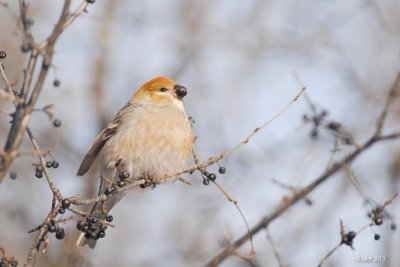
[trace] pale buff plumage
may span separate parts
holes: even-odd
[[[85,156],[77,173],[80,176],[85,174],[91,167],[95,161],[100,165],[100,173],[102,177],[115,181],[119,177],[115,173],[116,162],[120,161],[119,166],[130,173],[130,179],[137,180],[145,177],[151,179],[157,183],[163,183],[171,181],[176,177],[165,179],[163,176],[176,173],[184,168],[191,155],[193,139],[190,122],[186,114],[181,100],[186,94],[186,89],[178,85],[171,79],[164,77],[158,77],[143,84],[124,107],[120,110],[115,118],[98,136]],[[118,202],[123,195],[114,196],[105,202],[105,207],[109,210]],[[91,213],[100,219],[104,218],[103,211],[96,205]],[[99,193],[103,193],[107,184],[103,180],[102,185]],[[87,243],[81,234],[78,245]]]

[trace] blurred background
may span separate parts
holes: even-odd
[[[99,181],[94,172],[84,177],[75,177],[80,161],[99,131],[108,123],[142,83],[155,76],[168,75],[189,89],[184,101],[188,115],[195,119],[194,130],[198,138],[196,145],[200,158],[204,159],[231,148],[257,127],[279,112],[304,85],[308,92],[286,112],[239,150],[219,163],[227,169],[225,176],[218,173],[218,166],[210,166],[208,170],[218,174],[218,182],[239,204],[251,226],[273,210],[291,192],[273,181],[296,187],[306,186],[324,171],[332,158],[339,159],[354,148],[339,141],[328,131],[321,129],[316,135],[311,124],[305,124],[303,116],[312,117],[311,101],[318,111],[327,110],[326,120],[336,120],[360,144],[371,135],[387,94],[400,70],[400,2],[396,0],[313,1],[309,0],[199,1],[171,0],[167,1],[106,0],[95,3],[64,32],[56,45],[55,57],[37,108],[53,104],[52,112],[63,124],[57,129],[43,112],[34,112],[29,124],[43,151],[49,149],[61,167],[49,171],[65,196],[93,197],[96,193]],[[202,266],[228,243],[246,232],[244,223],[235,207],[213,185],[203,186],[199,173],[184,176],[192,182],[192,186],[177,182],[138,192],[131,192],[112,212],[116,228],[107,231],[106,238],[99,241],[95,250],[74,248],[77,232],[74,221],[66,224],[67,238],[59,242],[52,234],[46,256],[38,255],[38,266]],[[378,144],[359,157],[352,166],[355,178],[348,172],[342,171],[317,188],[309,197],[313,205],[301,201],[270,225],[269,232],[274,241],[272,246],[263,230],[254,237],[257,266],[279,266],[273,250],[278,251],[285,266],[317,266],[326,253],[340,242],[339,219],[343,220],[347,230],[357,230],[368,223],[367,213],[371,208],[365,198],[382,203],[399,190],[400,168],[400,141],[396,140]],[[37,159],[29,155],[19,157],[10,169],[18,174],[17,179],[5,179],[0,185],[0,245],[23,264],[35,235],[26,232],[41,223],[50,208],[52,195],[45,180],[35,178],[33,164]],[[323,266],[357,266],[356,256],[386,256],[386,262],[371,263],[367,266],[400,266],[400,233],[390,229],[390,221],[386,220],[382,226],[365,229],[355,238],[354,251],[344,245],[330,257]],[[0,50],[7,51],[7,58],[2,61],[10,81],[21,81],[28,55],[21,52],[21,33],[17,25],[19,11],[17,1],[1,0],[0,5]],[[61,12],[62,1],[31,0],[30,17],[34,19],[33,33],[36,41],[45,39],[52,30]],[[386,131],[400,128],[400,103],[398,99],[391,109]],[[9,126],[9,117],[0,115],[0,145],[4,146]],[[250,266],[246,262],[236,257],[230,257],[220,266]],[[397,199],[388,209],[398,225],[400,206]],[[14,108],[5,101],[0,101],[0,110],[11,112]],[[20,151],[33,151],[26,137]],[[363,195],[353,184],[355,179],[362,185]],[[249,242],[239,250],[248,254]],[[382,236],[379,241],[374,241],[374,232]],[[60,87],[53,86],[53,80],[60,80]],[[76,7],[81,1],[72,1]]]

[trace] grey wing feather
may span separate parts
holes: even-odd
[[[97,156],[106,143],[112,136],[116,131],[118,126],[119,126],[119,118],[117,117],[111,124],[101,132],[92,145],[90,149],[86,154],[78,170],[77,175],[77,176],[81,176],[85,174],[90,168],[95,160]]]

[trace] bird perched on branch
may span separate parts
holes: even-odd
[[[166,175],[171,175],[183,170],[192,153],[193,136],[189,119],[185,112],[182,99],[187,93],[187,89],[171,79],[164,77],[157,77],[143,84],[135,93],[129,101],[118,113],[114,119],[98,136],[85,156],[76,175],[82,176],[90,169],[95,161],[100,167],[101,186],[98,194],[110,195],[106,201],[96,203],[90,215],[87,219],[86,226],[81,222],[81,234],[77,242],[78,247],[87,244],[93,249],[97,238],[104,236],[104,232],[99,234],[98,228],[110,210],[122,197],[124,193],[115,193],[116,187],[122,187],[131,181],[143,179],[147,182],[140,186],[144,187],[172,181],[175,177],[165,178]],[[90,228],[96,230],[91,232]]]

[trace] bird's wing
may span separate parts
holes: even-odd
[[[95,140],[88,152],[86,154],[78,170],[77,175],[80,176],[84,175],[90,168],[92,165],[97,156],[105,144],[112,136],[116,131],[119,125],[119,123],[114,120],[113,122],[108,125],[108,127],[103,130],[98,136]]]

